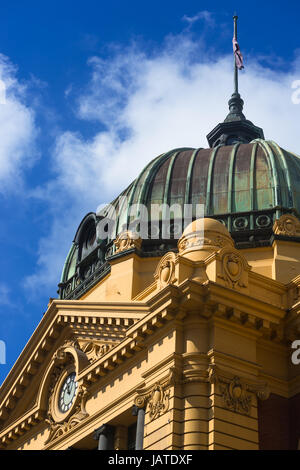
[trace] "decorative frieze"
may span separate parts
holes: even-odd
[[[180,254],[189,248],[200,248],[204,246],[209,246],[219,249],[225,246],[232,246],[228,239],[221,235],[217,235],[211,238],[191,235],[193,236],[188,237],[184,237],[179,240],[178,245],[179,252]]]

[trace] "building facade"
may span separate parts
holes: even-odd
[[[68,450],[141,449],[149,450],[297,449],[300,436],[300,367],[293,347],[300,338],[300,158],[265,139],[262,130],[246,119],[242,112],[243,102],[236,92],[229,102],[229,115],[208,135],[209,149],[176,149],[156,157],[121,195],[98,214],[89,213],[80,224],[64,266],[57,299],[51,299],[46,312],[0,390],[0,449]],[[182,216],[185,207],[189,208],[190,223],[182,224]],[[141,218],[141,208],[147,209],[149,218]],[[155,204],[162,208],[158,214],[150,211]],[[141,237],[141,223],[149,236]],[[198,206],[202,207],[204,217],[199,217]]]

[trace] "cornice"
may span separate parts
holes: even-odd
[[[270,388],[270,392],[288,399],[300,392],[300,386],[299,381],[293,379],[287,380],[276,377],[272,375],[261,372],[260,377],[268,382]],[[295,384],[298,386],[296,390]]]
[[[300,284],[300,274],[298,275],[294,278],[286,285],[288,287],[286,288],[291,288],[289,287]]]
[[[151,311],[126,331],[126,338],[112,349],[104,356],[83,371],[79,378],[88,383],[92,383],[98,380],[99,376],[104,376],[130,358],[137,352],[141,351],[145,348],[144,341],[148,336],[155,334],[157,330],[163,327],[169,320],[173,320],[176,316],[177,312],[178,302],[176,298],[172,297],[171,292],[166,289],[161,295],[162,302],[157,302],[157,298],[152,306],[155,311]],[[157,309],[154,309],[154,305],[156,305]]]
[[[275,293],[280,294],[282,295],[287,294],[288,286],[284,284],[279,281],[263,275],[253,271],[249,271],[249,282],[251,282],[252,281],[254,285],[264,286],[268,290]]]
[[[170,368],[170,363],[177,365],[177,364],[182,363],[182,357],[180,354],[173,352],[165,358],[160,361],[146,371],[142,374],[142,377],[146,380],[153,376],[159,371],[160,375],[165,366],[166,367]]]
[[[238,305],[240,310],[263,320],[277,324],[285,318],[286,314],[286,309],[283,307],[279,307],[253,297],[248,294],[245,294],[213,282],[214,281],[208,281],[211,301],[222,303],[232,309],[233,304]]]
[[[85,314],[94,315],[97,319],[100,313],[103,317],[107,316],[111,317],[112,313],[115,318],[133,319],[137,320],[148,311],[148,307],[145,303],[137,302],[90,302],[78,300],[61,300],[55,299],[50,304],[48,309],[40,321],[33,334],[21,353],[19,357],[1,387],[0,394],[0,404],[3,399],[1,390],[9,388],[11,382],[15,380],[23,366],[24,362],[28,361],[34,350],[42,337],[48,336],[55,339],[58,335],[54,331],[54,323],[60,324],[64,323],[60,316],[60,312],[79,318],[81,313],[84,317],[84,322],[88,323],[90,317]]]
[[[237,358],[237,357],[227,353],[224,353],[216,349],[211,349],[207,354],[208,359],[210,360],[211,364],[215,363],[222,366],[224,369],[230,365],[230,368],[235,369],[239,375],[242,373],[250,380],[257,380],[260,374],[262,368],[259,364],[243,359]]]
[[[20,418],[18,420],[17,424],[13,423],[3,430],[0,434],[0,449],[5,447],[12,442],[25,434],[39,423],[45,420],[46,414],[46,410],[40,410],[36,407],[31,410]]]
[[[137,301],[119,302],[105,302],[81,300],[66,300],[54,299],[50,305],[45,315],[53,310],[58,311],[58,309],[63,310],[78,310],[86,312],[91,312],[96,313],[100,310],[102,311],[107,310],[108,313],[112,311],[115,313],[117,308],[121,312],[127,312],[131,314],[135,312],[140,313],[143,309],[147,309],[147,304],[142,302]]]
[[[152,283],[145,289],[141,292],[135,297],[134,296],[133,301],[142,301],[147,297],[153,292],[157,289],[157,281],[155,281]]]
[[[128,358],[133,356],[134,352],[142,350],[144,346],[144,339],[154,333],[169,321],[174,321],[178,318],[182,318],[187,311],[193,311],[190,307],[193,303],[192,295],[195,289],[198,297],[202,295],[209,304],[213,301],[214,308],[210,310],[211,318],[216,314],[222,317],[224,324],[235,324],[238,320],[240,328],[243,328],[245,334],[252,336],[254,334],[259,337],[268,330],[271,336],[283,316],[282,310],[271,306],[270,310],[273,314],[270,320],[270,311],[268,316],[263,312],[266,319],[262,320],[259,314],[250,314],[246,313],[242,310],[238,310],[226,307],[226,303],[216,302],[216,298],[213,287],[210,282],[209,290],[213,291],[207,294],[207,289],[199,289],[199,283],[192,281],[188,281],[179,286],[169,286],[160,292],[160,302],[154,301],[154,305],[158,306],[152,310],[149,305],[149,313],[129,328],[126,332],[126,338],[111,350],[103,357],[83,371],[81,378],[85,378],[88,382],[92,382],[96,381],[98,376],[104,376]],[[257,312],[260,301],[255,301],[253,308]],[[239,301],[239,298],[245,295],[235,292]],[[176,298],[172,297],[171,293],[177,293]],[[227,290],[227,287],[221,287],[221,290]],[[192,304],[189,304],[188,300],[192,300]]]
[[[289,316],[290,317],[297,315],[299,315],[300,311],[300,300],[298,301],[292,305],[290,309],[288,310]]]

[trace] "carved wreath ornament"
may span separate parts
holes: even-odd
[[[231,381],[227,383],[221,382],[219,384],[220,390],[223,397],[224,401],[226,407],[235,411],[247,414],[250,414],[252,401],[252,397],[250,393],[247,392],[246,388],[242,385],[240,380],[238,377],[234,377]]]
[[[158,265],[154,274],[154,276],[158,283],[159,288],[161,289],[170,284],[173,284],[176,280],[175,274],[176,256],[174,252],[170,252],[163,256]]]
[[[219,373],[214,365],[211,365],[209,369],[209,382],[218,386],[224,402],[224,404],[227,409],[247,415],[250,415],[251,411],[253,395],[262,400],[266,400],[270,394],[269,386],[265,383],[258,382],[253,384],[248,383],[236,376],[232,377],[227,377]]]
[[[240,258],[236,255],[236,254],[233,253],[226,255],[223,260],[223,266],[225,274],[228,280],[230,280],[232,284],[239,282],[242,272],[242,267]]]
[[[248,275],[249,267],[247,261],[236,251],[231,251],[227,252],[222,250],[220,253],[221,259],[221,273],[217,276],[224,280],[231,288],[242,287],[247,287],[248,283]]]

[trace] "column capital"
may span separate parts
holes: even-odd
[[[139,409],[140,410],[145,410],[145,406],[140,407],[134,404],[132,407],[132,415],[134,416],[138,416]]]
[[[99,440],[100,435],[102,434],[106,436],[108,436],[112,434],[114,429],[113,426],[107,424],[103,424],[98,428],[94,430],[93,438],[96,440]]]

